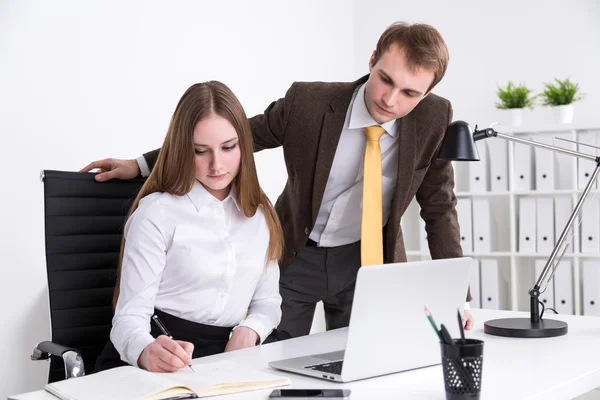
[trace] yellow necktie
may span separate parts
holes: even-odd
[[[385,130],[380,126],[371,126],[366,128],[367,141],[364,159],[363,190],[362,215],[361,228],[361,265],[364,266],[370,265],[383,264],[383,246],[382,223],[382,167],[381,150],[379,141]]]

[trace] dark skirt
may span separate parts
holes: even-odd
[[[228,342],[232,328],[206,325],[185,320],[155,309],[155,313],[167,328],[174,339],[190,342],[194,345],[193,358],[201,357],[221,353],[223,352]],[[121,360],[120,356],[110,339],[97,359],[94,372],[105,370],[129,364]],[[162,334],[159,328],[152,322],[150,334],[155,338]]]

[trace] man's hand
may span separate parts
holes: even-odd
[[[474,324],[474,319],[472,315],[469,310],[464,310],[462,317],[462,320],[463,326],[466,330],[470,330],[473,328]]]
[[[225,352],[227,352],[241,349],[256,346],[259,340],[259,335],[253,330],[245,326],[240,326],[235,329],[227,345],[226,344]]]
[[[124,160],[108,158],[106,159],[92,162],[82,169],[80,172],[88,172],[93,169],[97,168],[99,173],[95,177],[95,181],[107,181],[111,179],[115,179],[127,180],[132,179],[139,175],[140,175],[140,170],[136,160]]]
[[[174,340],[162,334],[144,349],[138,359],[138,366],[152,372],[174,372],[191,364],[194,345],[188,342]]]

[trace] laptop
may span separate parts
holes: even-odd
[[[345,350],[269,362],[272,368],[338,382],[347,382],[440,364],[441,360],[439,340],[424,313],[425,305],[431,311],[438,325],[444,323],[453,337],[458,337],[457,309],[463,311],[467,292],[471,268],[474,262],[470,257],[377,265],[359,268]]]

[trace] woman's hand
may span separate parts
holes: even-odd
[[[245,326],[240,326],[235,329],[231,337],[226,346],[225,351],[226,352],[237,350],[250,347],[253,347],[257,345],[259,341],[259,335],[252,329]]]
[[[138,359],[138,366],[152,372],[174,372],[191,364],[194,345],[188,342],[174,340],[165,335],[161,335],[145,348]]]

